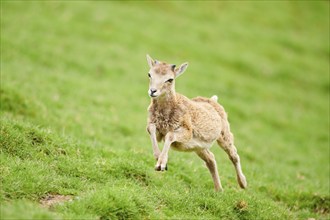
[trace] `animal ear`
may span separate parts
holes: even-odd
[[[148,64],[150,68],[152,68],[156,62],[157,61],[154,61],[148,54],[146,55]]]
[[[176,77],[180,76],[187,68],[188,66],[188,62],[181,64],[180,67],[175,69],[175,73]]]

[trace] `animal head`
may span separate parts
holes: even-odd
[[[148,71],[148,76],[150,80],[148,93],[150,97],[155,98],[161,97],[171,92],[175,91],[175,79],[179,76],[185,71],[188,66],[187,62],[182,64],[178,67],[175,66],[177,65],[171,64],[167,64],[167,63],[154,60],[148,55],[147,56],[147,61],[150,68],[149,73]]]

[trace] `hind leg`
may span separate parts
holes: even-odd
[[[245,177],[242,171],[240,160],[240,158],[237,152],[237,150],[234,144],[234,138],[232,133],[228,130],[223,131],[221,132],[221,136],[217,141],[220,147],[227,153],[235,168],[237,176],[237,180],[241,188],[243,188],[243,189],[247,187],[247,182]]]
[[[205,150],[198,151],[196,152],[199,157],[204,160],[211,174],[213,179],[214,185],[216,191],[223,191],[219,176],[217,168],[217,166],[215,158],[212,152],[207,149],[203,149]]]

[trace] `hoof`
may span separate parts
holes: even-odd
[[[220,193],[224,192],[223,188],[221,187],[219,188],[215,188],[215,192],[219,192]]]
[[[168,168],[166,163],[165,167],[163,166],[157,166],[155,167],[155,171],[165,171],[166,170],[167,172]]]
[[[240,177],[238,176],[237,178],[239,185],[242,189],[246,189],[247,187],[247,182],[245,176],[244,175]]]

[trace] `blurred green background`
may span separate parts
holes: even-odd
[[[110,2],[72,1],[1,1],[1,133],[0,137],[1,163],[1,219],[26,218],[151,219],[286,219],[329,218],[330,207],[329,165],[329,1],[191,1],[114,1]],[[218,95],[219,101],[226,109],[249,186],[244,192],[238,188],[233,167],[224,152],[216,145],[212,149],[217,159],[219,172],[225,193],[214,193],[211,177],[200,159],[194,154],[171,152],[168,173],[155,173],[150,140],[145,130],[148,103],[148,68],[145,56],[148,52],[155,59],[179,65],[188,60],[189,66],[185,74],[176,81],[176,91],[189,97]],[[72,201],[46,208],[39,206],[40,201],[50,195],[72,195]]]

